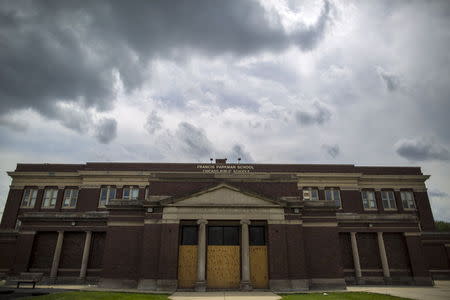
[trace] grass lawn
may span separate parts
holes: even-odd
[[[326,292],[327,296],[322,293],[297,294],[281,295],[283,300],[326,300],[398,300],[402,299],[404,300],[409,298],[404,298],[386,295],[372,293],[358,292],[339,292],[335,293],[327,293]]]
[[[99,292],[81,291],[76,292],[67,292],[57,293],[41,296],[22,298],[20,299],[35,300],[70,300],[89,299],[98,300],[102,299],[121,300],[167,300],[169,295],[147,294],[128,293],[110,292]]]

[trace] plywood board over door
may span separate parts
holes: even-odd
[[[207,252],[207,284],[208,288],[218,288],[222,289],[233,288],[238,288],[240,285],[240,246],[220,245],[209,245]]]
[[[178,271],[178,284],[179,288],[194,288],[196,280],[197,274],[197,245],[180,245],[179,248]]]
[[[268,267],[267,246],[265,245],[261,245],[257,246],[250,246],[249,250],[250,258],[250,276],[252,287],[258,289],[263,289],[268,288],[269,281],[268,278]]]

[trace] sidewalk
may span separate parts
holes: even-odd
[[[169,297],[170,299],[175,300],[204,300],[208,299],[219,300],[255,300],[261,299],[262,300],[276,300],[281,299],[281,297],[271,292],[265,292],[261,291],[251,292],[227,291],[219,292],[176,292]]]
[[[450,281],[435,281],[435,287],[426,287],[404,286],[348,286],[347,290],[351,292],[361,291],[366,292],[370,292],[384,294],[388,294],[394,296],[403,297],[412,299],[423,300],[450,300]]]

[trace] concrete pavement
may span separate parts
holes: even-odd
[[[252,300],[276,300],[281,299],[281,297],[271,292],[256,291],[252,292],[226,291],[222,291],[218,292],[177,292],[168,297],[173,300],[205,300],[209,299],[216,300]]]
[[[370,292],[384,294],[407,298],[421,300],[450,300],[450,281],[435,281],[435,287],[426,287],[404,286],[348,286],[347,289],[349,291],[357,291]]]

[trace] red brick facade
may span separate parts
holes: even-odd
[[[195,214],[175,220],[168,217],[170,210],[183,200],[198,197],[223,185],[234,192],[271,203],[271,207],[282,213],[282,219],[253,219],[251,214],[244,219],[261,222],[266,227],[270,289],[276,290],[300,290],[324,286],[342,287],[346,284],[365,283],[391,284],[396,283],[431,285],[433,278],[450,278],[450,234],[436,234],[430,205],[424,182],[427,178],[419,168],[399,167],[360,167],[352,165],[272,165],[262,164],[246,165],[250,171],[243,175],[238,173],[205,173],[198,164],[130,163],[88,163],[83,165],[32,164],[18,164],[16,171],[9,173],[13,180],[0,227],[0,273],[7,277],[23,272],[42,272],[49,281],[86,281],[99,282],[104,286],[172,290],[177,288],[178,270],[178,247],[180,243],[180,222],[202,219],[201,208],[197,219]],[[42,208],[44,190],[50,187],[58,188],[55,208]],[[76,207],[62,208],[64,192],[68,188],[79,189]],[[38,189],[33,208],[20,208],[25,188]],[[106,186],[116,187],[116,193],[105,208],[99,207],[101,188]],[[377,209],[364,209],[361,193],[363,189],[374,190]],[[384,189],[394,190],[396,209],[384,209],[381,194]],[[402,190],[413,191],[416,209],[404,209],[401,197]],[[339,189],[341,207],[324,198],[327,187]],[[304,187],[318,188],[318,201],[304,201],[302,191]],[[139,187],[138,199],[123,200],[124,187]],[[242,217],[224,219],[218,216],[221,222],[239,221]],[[57,244],[58,236],[62,241],[59,251]],[[359,263],[355,261],[355,244]],[[61,252],[59,260],[55,259],[57,251]],[[236,203],[222,209],[233,209]],[[236,170],[238,165],[231,165],[230,170]],[[83,260],[87,271],[83,275]],[[52,268],[57,277],[52,278]],[[224,171],[228,165],[222,164]]]

